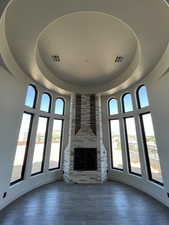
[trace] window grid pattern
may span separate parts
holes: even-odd
[[[27,131],[28,140],[24,142],[24,149],[25,147],[24,155],[20,156],[22,159],[20,163],[20,171],[16,166],[16,158],[18,158],[18,143],[17,145],[14,162],[13,163],[13,168],[11,173],[11,177],[10,186],[26,178],[25,176],[26,168],[28,157],[32,162],[32,168],[30,168],[30,174],[27,174],[26,176],[30,176],[35,175],[52,170],[56,169],[60,169],[61,162],[61,155],[62,143],[64,114],[65,106],[65,102],[64,98],[56,96],[52,97],[50,93],[44,92],[41,88],[37,89],[34,85],[31,84],[27,86],[27,90],[26,95],[23,115],[31,115],[31,120],[29,128],[29,131]],[[52,133],[53,125],[55,120],[62,121],[62,127],[61,127],[58,147],[55,151],[51,149],[52,147],[52,135],[49,134]],[[37,147],[38,122],[41,119],[46,119],[46,127],[42,136],[38,134],[39,140],[38,141],[39,146]],[[64,104],[62,109],[60,109],[60,112],[63,112],[63,115],[59,115],[55,113],[55,105],[56,99],[63,99]],[[42,106],[42,96],[49,96],[49,102],[48,97]],[[35,162],[38,162],[38,159],[34,156],[40,157],[38,168],[35,169]],[[23,129],[20,128],[18,142],[20,145],[20,140],[19,138]],[[55,160],[55,167],[50,165],[52,164],[50,160]],[[39,148],[39,154],[36,152]],[[43,131],[43,126],[41,126],[41,127]],[[49,109],[47,110],[41,110],[44,109]],[[31,96],[26,96],[29,94]],[[26,137],[25,135],[24,141]],[[60,127],[57,128],[60,129]]]
[[[129,92],[121,96],[121,101],[119,101],[120,97],[119,98],[115,97],[110,98],[108,102],[108,117],[110,122],[113,120],[117,120],[120,122],[121,130],[121,142],[123,146],[125,146],[122,150],[122,154],[123,164],[127,165],[127,172],[134,175],[142,176],[142,163],[144,163],[144,168],[147,168],[148,179],[158,184],[163,185],[163,181],[161,171],[159,157],[155,139],[154,130],[152,127],[152,133],[151,137],[146,134],[146,129],[145,124],[143,120],[143,115],[149,114],[151,118],[151,107],[149,103],[146,86],[144,85],[140,85],[135,92]],[[117,99],[119,106],[118,104],[119,113],[111,115],[109,105],[112,99]],[[111,128],[109,125],[111,155],[112,169],[118,169],[114,165],[113,160],[114,162],[112,151],[113,151],[112,147]],[[141,152],[144,156],[147,162],[141,162],[140,160]],[[129,122],[128,127],[126,122],[129,118],[133,118],[132,124]],[[153,156],[156,160],[155,168],[152,167],[154,161]],[[151,148],[151,154],[150,151],[150,144],[154,146],[154,152]],[[141,145],[138,145],[137,140],[141,138]],[[131,153],[134,147],[135,156]],[[150,140],[150,138],[154,142],[153,145]],[[128,100],[129,101],[125,100],[126,95]],[[133,128],[131,130],[131,124]]]

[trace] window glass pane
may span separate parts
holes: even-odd
[[[22,119],[19,135],[18,139],[16,152],[14,162],[11,179],[11,182],[18,181],[16,180],[22,179],[22,175],[24,162],[26,151],[27,146],[28,142],[28,139],[30,127],[32,116],[31,114],[24,113]]]
[[[111,140],[112,156],[113,168],[117,168],[121,169],[123,168],[122,155],[121,143],[120,130],[119,120],[111,120],[110,122],[111,136]]]
[[[58,98],[57,100],[56,98],[55,109],[55,113],[61,115],[65,114],[64,113],[64,100],[60,98]]]
[[[147,90],[145,86],[141,86],[138,90],[138,99],[140,108],[142,108],[150,105],[149,104],[147,93]]]
[[[51,100],[50,96],[48,94],[44,93],[42,96],[41,101],[40,110],[45,112],[49,112],[50,108],[50,104]]]
[[[151,175],[153,180],[156,180],[162,183],[163,181],[162,177],[160,164],[159,159],[158,151],[157,149],[156,140],[155,138],[153,125],[152,120],[150,112],[149,114],[144,114],[143,113],[142,118],[144,129],[146,141],[147,151],[149,159]]]
[[[45,144],[46,138],[45,139],[47,129],[47,125],[48,119],[43,117],[39,117],[37,132],[36,137],[36,141],[34,151],[33,161],[32,168],[32,174],[33,174],[37,173],[42,172],[43,161]]]
[[[53,126],[52,140],[51,145],[50,159],[49,164],[49,169],[58,168],[59,166],[61,145],[62,126],[62,120],[56,120],[55,118]]]
[[[123,104],[124,112],[128,112],[133,111],[132,94],[131,96],[131,94],[127,94],[123,96]]]
[[[118,114],[118,101],[115,99],[111,99],[109,102],[109,111],[110,115]]]
[[[30,84],[27,88],[27,92],[25,101],[25,105],[29,107],[33,108],[35,103],[36,97],[36,92],[35,88],[31,85]]]
[[[126,118],[125,121],[126,126],[127,142],[128,146],[129,160],[130,166],[129,164],[130,172],[132,172],[137,174],[141,174],[141,168],[139,154],[137,138],[136,131],[135,123],[135,119],[133,118]]]

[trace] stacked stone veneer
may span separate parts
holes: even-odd
[[[101,109],[101,105],[100,96],[86,95],[71,95],[70,120],[69,129],[68,133],[69,137],[69,142],[64,152],[64,181],[72,183],[103,183],[107,178],[107,152],[103,144],[102,129]],[[97,148],[97,171],[74,171],[74,148]]]

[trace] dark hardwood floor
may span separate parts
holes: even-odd
[[[25,195],[11,204],[0,212],[0,225],[169,225],[169,209],[150,197],[143,193],[138,191],[133,188],[119,183],[111,182],[101,185],[85,185],[73,184],[57,183],[46,185]]]

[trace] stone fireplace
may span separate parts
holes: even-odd
[[[107,152],[104,146],[103,141],[102,133],[101,102],[100,96],[90,95],[77,94],[71,96],[70,116],[69,133],[68,131],[69,138],[69,142],[64,152],[64,181],[72,183],[103,183],[107,178]]]

